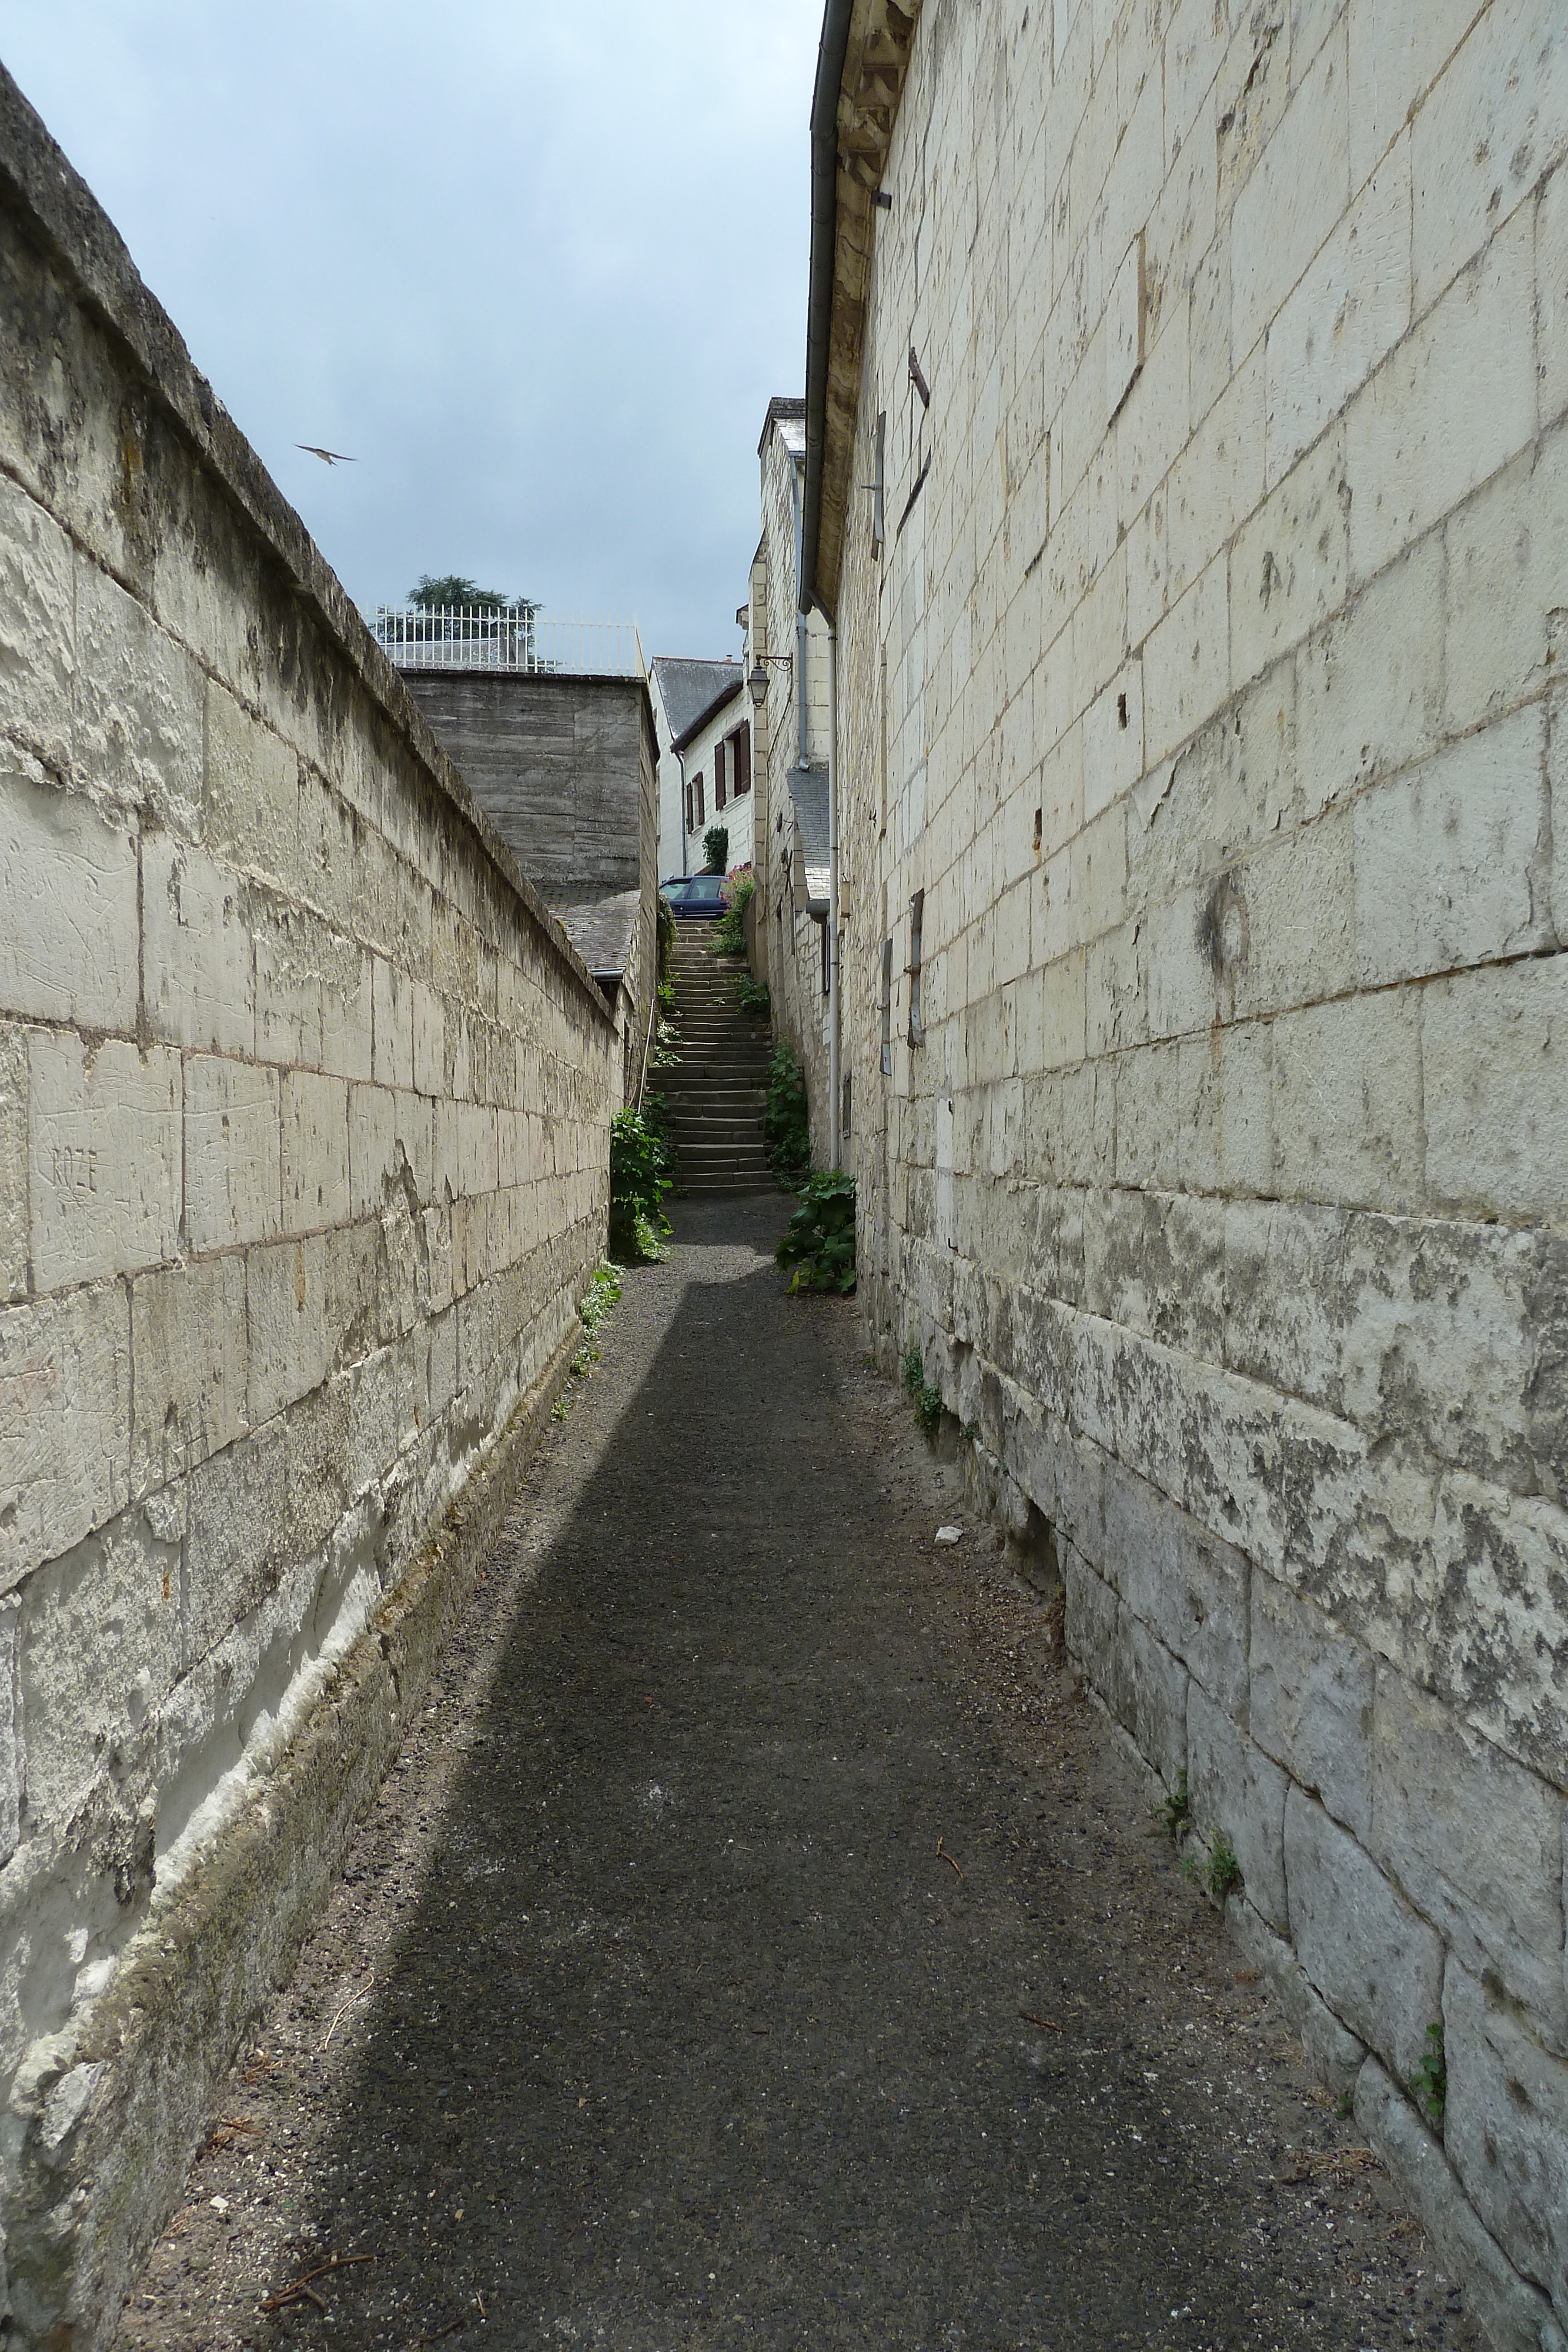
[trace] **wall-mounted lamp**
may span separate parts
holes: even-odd
[[[789,669],[792,667],[792,656],[777,656],[758,653],[755,658],[755,665],[747,678],[747,684],[754,707],[760,710],[767,698],[769,684],[767,665],[775,665]]]

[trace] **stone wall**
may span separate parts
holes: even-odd
[[[620,1080],[608,1008],[144,288],[114,233],[9,81],[0,75],[0,2181],[11,2342],[91,2343],[111,2324],[134,2257],[177,2194],[215,2079],[319,1898],[350,1823],[395,1745],[444,1622],[509,1491],[508,1466],[576,1329],[575,1305],[606,1230],[608,1111]]]
[[[799,1057],[805,1074],[814,1165],[826,1166],[829,1153],[827,1000],[821,987],[821,926],[805,911],[789,776],[800,759],[800,721],[796,677],[799,578],[790,469],[799,470],[800,428],[793,426],[794,446],[770,415],[760,449],[762,534],[753,577],[753,633],[760,648],[786,659],[770,666],[768,696],[754,729],[754,863],[758,896],[758,930],[770,997],[773,1030]],[[807,626],[807,751],[811,762],[826,762],[829,729],[827,641],[823,618],[813,613]]]
[[[848,507],[837,599],[852,952],[843,1034],[855,1084],[866,1303],[885,1349],[917,1339],[953,1412],[977,1429],[976,1470],[1038,1562],[1061,1564],[1072,1654],[1168,1788],[1186,1773],[1196,1828],[1232,1839],[1246,1885],[1230,1906],[1503,2341],[1559,2344],[1568,2321],[1568,1993],[1563,1912],[1568,1752],[1568,886],[1563,667],[1568,584],[1568,19],[1546,0],[1413,7],[1396,0],[1061,0],[1024,11],[925,0],[875,215],[852,483],[872,479],[878,414],[887,416],[887,546],[873,553],[868,499]],[[925,1042],[906,1043],[910,897],[924,890]],[[893,937],[893,1076],[877,1073],[877,958]],[[1441,2117],[1409,2089],[1438,2028],[1448,2075]]]

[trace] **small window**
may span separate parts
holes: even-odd
[[[881,1031],[880,1066],[884,1076],[892,1074],[891,1039],[892,1035],[893,970],[894,941],[890,936],[883,940],[881,953],[881,990],[880,1000]]]
[[[825,999],[830,995],[831,984],[831,966],[832,951],[830,922],[824,919],[821,923],[821,993]]]
[[[695,829],[695,805],[692,782],[688,780],[685,788],[685,826],[688,834]]]
[[[715,770],[714,774],[715,806],[716,814],[724,810],[727,804],[726,763],[726,744],[721,740],[714,747]]]
[[[694,779],[694,787],[695,813],[695,821],[692,830],[699,830],[706,823],[706,811],[704,780],[700,773]]]
[[[847,1140],[851,1135],[852,1120],[852,1077],[847,1072],[842,1078],[841,1087],[841,1132],[842,1139]]]
[[[910,983],[910,1000],[908,1040],[912,1047],[924,1043],[922,967],[922,944],[924,890],[914,893],[910,902],[910,960],[908,969]]]
[[[732,750],[732,796],[737,799],[749,792],[751,784],[751,741],[749,726],[742,726],[729,739]]]

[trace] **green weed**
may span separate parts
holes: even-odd
[[[1241,1887],[1244,1879],[1230,1837],[1225,1830],[1215,1828],[1190,1852],[1182,1864],[1183,1874],[1192,1882],[1203,1886],[1215,1902],[1222,1905],[1228,1895]]]
[[[1435,2126],[1441,2127],[1446,2105],[1447,2078],[1444,2026],[1439,2020],[1428,2025],[1426,2033],[1426,2049],[1412,2079],[1411,2089]]]
[[[810,1169],[810,1151],[807,1090],[803,1068],[785,1041],[778,1040],[768,1065],[764,1125],[768,1160],[779,1181],[785,1190],[796,1190]]]
[[[934,1440],[940,1429],[944,1408],[940,1391],[927,1384],[922,1350],[913,1342],[900,1360],[901,1378],[912,1399],[918,1425],[928,1440]]]
[[[1190,1810],[1186,1770],[1183,1769],[1179,1773],[1175,1786],[1154,1810],[1156,1817],[1174,1842],[1178,1842],[1188,1823]]]
[[[661,1236],[671,1230],[661,1205],[674,1181],[675,1154],[664,1122],[664,1108],[662,1097],[645,1095],[641,1111],[628,1105],[613,1114],[611,1124],[610,1246],[626,1262],[638,1263],[659,1257]]]

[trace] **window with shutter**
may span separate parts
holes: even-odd
[[[716,813],[723,811],[727,804],[726,772],[726,744],[721,740],[716,743],[714,751],[715,765],[715,803]]]
[[[694,799],[692,783],[688,781],[685,785],[685,825],[688,835],[694,828]]]
[[[881,1035],[880,1068],[884,1076],[892,1074],[891,1039],[892,1035],[893,973],[894,941],[890,937],[883,940],[881,952],[881,993],[880,997]]]
[[[734,797],[738,798],[750,791],[751,784],[751,742],[749,727],[743,726],[732,736],[734,777],[733,787]]]

